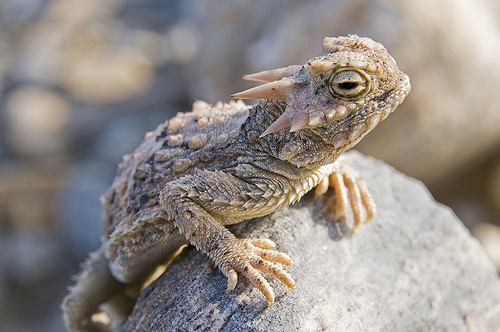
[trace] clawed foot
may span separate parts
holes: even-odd
[[[262,292],[266,299],[268,306],[273,305],[275,296],[273,290],[266,279],[262,276],[261,271],[270,274],[280,280],[290,288],[294,288],[295,283],[290,274],[286,272],[280,264],[290,267],[293,263],[288,255],[272,250],[275,246],[274,242],[266,239],[235,239],[230,245],[224,256],[220,258],[221,263],[219,265],[223,273],[228,278],[227,293],[234,289],[237,283],[237,273],[241,273],[256,287]]]
[[[335,218],[344,217],[350,205],[353,212],[354,220],[352,232],[358,227],[363,220],[363,208],[366,212],[365,223],[369,222],[374,216],[376,212],[375,204],[365,183],[359,176],[357,172],[346,164],[338,164],[338,169],[322,180],[315,189],[315,198],[325,193],[329,187],[334,187],[336,198]]]

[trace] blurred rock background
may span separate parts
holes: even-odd
[[[73,275],[89,251],[98,247],[101,230],[101,209],[98,198],[112,181],[119,158],[139,145],[144,133],[178,111],[187,111],[195,99],[228,101],[230,94],[252,85],[239,79],[243,74],[302,62],[320,51],[322,37],[357,33],[382,42],[412,79],[413,90],[406,102],[359,145],[360,151],[384,160],[406,174],[422,179],[439,202],[450,206],[479,239],[496,265],[500,267],[500,112],[500,73],[495,67],[500,49],[500,7],[495,0],[419,0],[317,0],[313,1],[283,0],[264,2],[217,0],[107,0],[0,0],[0,331],[64,331],[59,306]]]

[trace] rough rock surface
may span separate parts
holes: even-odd
[[[348,235],[348,222],[342,221],[335,223],[327,206],[335,204],[333,195],[313,201],[309,195],[299,203],[266,217],[244,222],[231,228],[240,237],[268,237],[276,242],[279,250],[288,253],[294,261],[291,271],[298,285],[291,292],[278,282],[273,281],[277,297],[276,303],[269,309],[260,293],[243,279],[229,296],[225,293],[226,279],[204,255],[191,248],[184,251],[160,278],[143,291],[122,330],[154,330],[247,331],[392,330],[414,331],[418,330],[481,331],[495,330],[500,324],[500,282],[495,269],[478,243],[449,209],[436,203],[422,184],[399,173],[380,162],[355,153],[349,153],[347,159],[364,177],[377,203],[379,213],[372,223],[361,226],[353,236]]]

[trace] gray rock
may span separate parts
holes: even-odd
[[[0,138],[0,162],[7,160],[7,154],[5,150],[4,143],[1,137]]]
[[[132,152],[142,141],[145,132],[155,129],[159,123],[164,122],[168,115],[157,112],[152,113],[130,112],[127,114],[123,114],[114,118],[107,123],[100,137],[95,140],[95,155],[101,160],[110,160],[117,164],[121,161],[123,155]]]
[[[8,0],[6,1],[2,1],[2,9],[0,12],[0,19],[3,23],[3,27],[11,28],[12,29],[24,24],[28,24],[34,20],[35,20],[42,10],[45,4],[46,6],[47,0]]]
[[[154,330],[249,331],[390,330],[409,331],[432,330],[462,331],[466,330],[485,331],[498,329],[500,325],[500,282],[495,269],[478,243],[449,209],[437,203],[421,183],[401,174],[379,161],[364,157],[358,153],[349,153],[347,159],[365,178],[378,206],[378,214],[370,224],[360,226],[354,235],[349,235],[347,221],[334,222],[328,207],[334,204],[333,194],[314,201],[308,196],[300,203],[266,217],[244,222],[231,228],[240,237],[265,237],[275,241],[279,250],[289,253],[295,264],[290,270],[297,283],[296,289],[289,291],[279,282],[272,280],[277,296],[276,303],[268,309],[262,295],[242,277],[233,293],[225,294],[226,278],[213,265],[206,256],[191,248],[184,251],[160,278],[143,291],[122,330]]]
[[[98,247],[100,243],[100,238],[103,229],[102,220],[103,210],[100,203],[99,198],[105,191],[112,181],[117,166],[111,162],[88,162],[76,165],[69,174],[67,189],[61,194],[61,213],[64,224],[65,237],[71,248],[71,254],[78,259],[82,260],[87,256],[88,252]]]
[[[5,304],[7,303],[6,298],[7,293],[6,272],[6,268],[5,264],[0,264],[0,308],[4,308]],[[2,230],[0,230],[0,261],[4,262],[6,260],[6,256],[5,252],[7,247],[5,243],[6,237],[6,236]],[[2,223],[2,219],[0,216],[0,226]],[[2,311],[3,310],[0,310],[0,315]]]
[[[61,243],[56,240],[54,235],[47,232],[32,230],[23,232],[5,232],[2,239],[2,244],[0,248],[3,252],[0,256],[3,267],[3,273],[7,280],[13,280],[18,285],[25,287],[32,287],[49,278],[54,278],[59,271],[59,262],[64,259],[63,253],[61,249]]]

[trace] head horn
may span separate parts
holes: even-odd
[[[292,122],[289,116],[285,111],[281,116],[270,125],[259,137],[263,137],[269,134],[276,132],[280,130],[291,126]]]
[[[285,78],[278,81],[268,83],[231,95],[232,98],[247,99],[270,99],[275,100],[284,101],[287,95],[294,86],[296,82],[289,78]]]
[[[285,67],[271,70],[263,71],[257,73],[245,75],[242,78],[245,80],[261,82],[271,82],[279,80],[283,78],[292,76],[295,72],[299,71],[302,67],[301,65],[293,65]]]

